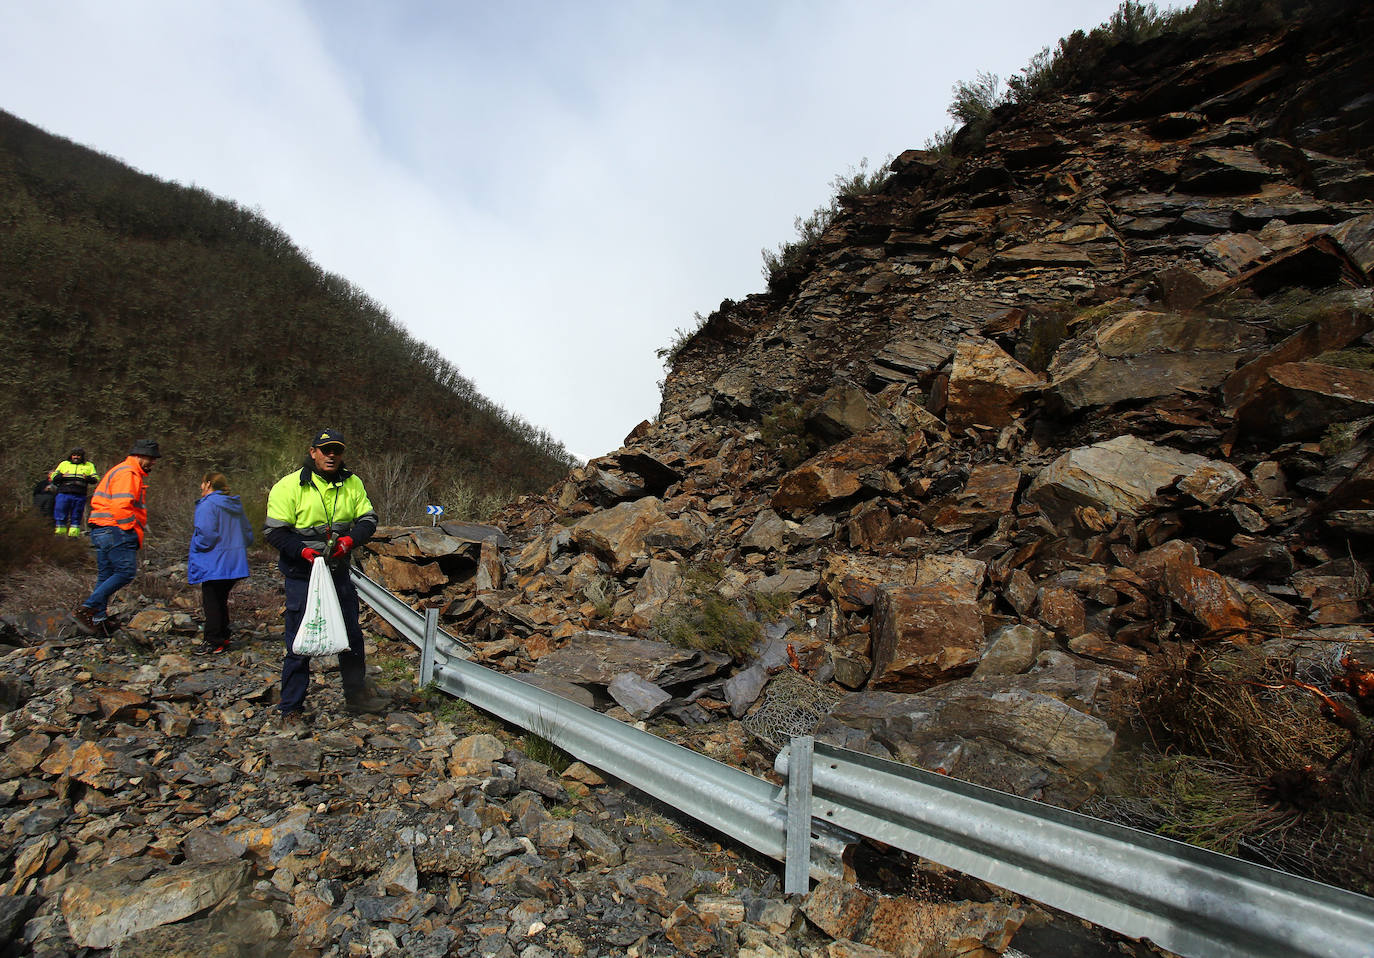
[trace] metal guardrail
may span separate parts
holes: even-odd
[[[572,755],[660,799],[754,849],[786,863],[786,890],[805,891],[807,878],[841,874],[843,849],[863,834],[1134,938],[1144,938],[1188,958],[1350,958],[1374,955],[1374,899],[1140,831],[904,765],[800,739],[778,756],[775,767],[790,783],[783,789],[521,681],[465,660],[466,647],[437,629],[437,613],[420,614],[355,569],[352,576],[362,598],[422,650],[422,676],[431,667],[435,686],[545,738]]]
[[[787,849],[788,822],[786,805],[778,802],[779,787],[753,775],[664,740],[550,692],[466,660],[437,635],[432,684],[442,690],[547,739],[567,753],[619,779],[772,858],[783,860]],[[355,568],[351,574],[361,597],[425,653],[425,623],[434,619],[411,609]],[[820,822],[810,844],[808,873],[818,878],[841,874],[843,849],[858,838]]]
[[[423,651],[426,646],[426,636],[431,633],[434,639],[430,644],[431,649],[445,661],[449,658],[471,658],[472,650],[458,639],[441,630],[437,630],[437,613],[432,618],[412,608],[388,590],[376,583],[355,567],[350,567],[351,579],[360,596],[395,629]]]
[[[1166,838],[891,761],[817,743],[809,760],[815,814],[826,820],[1133,937],[1144,938],[1181,955],[1233,958],[1318,956],[1340,958],[1374,955],[1374,899]],[[774,770],[788,775],[792,748],[779,754]]]

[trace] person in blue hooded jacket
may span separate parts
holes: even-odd
[[[229,495],[227,480],[222,474],[211,472],[204,477],[194,515],[194,528],[189,548],[188,583],[201,585],[205,623],[202,651],[212,654],[225,653],[230,647],[228,605],[229,592],[237,581],[249,575],[247,548],[255,540],[238,495]]]

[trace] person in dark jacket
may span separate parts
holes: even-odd
[[[202,651],[211,654],[225,653],[230,647],[230,624],[228,612],[228,595],[234,584],[249,575],[247,551],[254,538],[239,497],[229,494],[227,480],[221,473],[207,473],[201,484],[201,496],[196,505],[188,561],[188,583],[201,585],[205,623]]]
[[[35,485],[33,492],[33,504],[36,513],[51,522],[54,517],[56,494],[47,474],[44,474]]]

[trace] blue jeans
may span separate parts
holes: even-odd
[[[92,526],[89,538],[96,551],[97,563],[97,583],[93,592],[81,605],[94,609],[94,620],[98,622],[106,618],[108,601],[115,592],[133,580],[137,571],[137,554],[140,542],[135,530],[124,530],[114,526]]]
[[[281,697],[278,707],[283,714],[302,709],[310,683],[311,658],[294,654],[294,640],[304,616],[309,580],[284,576],[286,598],[285,625],[285,653],[282,669]],[[359,599],[345,565],[333,572],[332,579],[337,593],[349,643],[349,649],[338,655],[341,682],[346,698],[363,693],[365,685],[365,662],[364,639],[359,622]]]

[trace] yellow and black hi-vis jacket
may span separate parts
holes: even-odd
[[[88,461],[77,463],[67,459],[57,464],[49,475],[49,479],[58,493],[85,497],[93,486],[99,481],[99,476],[92,462]]]
[[[347,468],[340,468],[333,477],[327,477],[315,470],[312,463],[308,462],[299,472],[290,473],[275,484],[269,493],[264,533],[266,540],[279,551],[279,568],[286,577],[309,578],[311,565],[300,557],[301,549],[310,548],[328,557],[326,545],[342,536],[350,536],[355,547],[367,542],[375,533],[378,519],[361,480]]]

